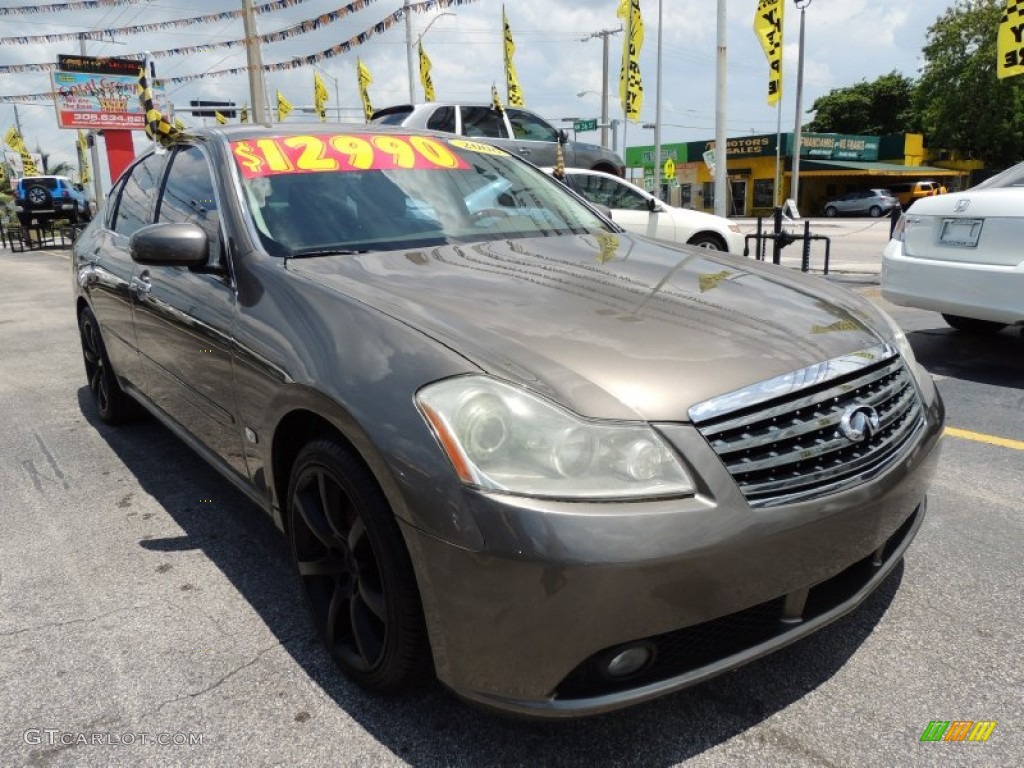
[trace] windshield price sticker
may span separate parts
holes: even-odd
[[[281,174],[329,171],[394,170],[466,170],[470,166],[438,140],[424,136],[331,134],[327,135],[304,135],[231,142],[231,148],[243,176],[248,179]]]

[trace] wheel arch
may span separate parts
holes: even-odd
[[[714,241],[721,251],[728,251],[728,244],[723,236],[719,233],[712,230],[699,230],[691,235],[686,242],[689,245],[693,245],[699,247],[701,243]]]

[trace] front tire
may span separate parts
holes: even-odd
[[[688,242],[688,244],[698,248],[725,252],[727,249],[725,243],[718,235],[704,232],[693,236]]]
[[[876,205],[877,206],[872,206],[869,210],[869,215],[873,218],[878,218],[882,215],[882,211],[881,207]]]
[[[942,313],[944,320],[953,328],[963,332],[975,334],[993,334],[998,332],[1004,328],[1007,324],[997,322]]]
[[[92,310],[86,307],[79,316],[80,334],[85,367],[89,389],[101,420],[112,425],[124,423],[138,418],[141,414],[141,408],[136,401],[123,391],[117,380],[108,358],[100,331],[99,324]]]
[[[431,669],[421,608],[412,565],[390,506],[369,470],[353,452],[326,438],[309,443],[296,458],[288,488],[288,516],[292,551],[302,588],[318,634],[341,670],[363,688],[374,692],[389,693],[406,687]]]
[[[838,213],[837,209],[833,206],[828,206],[825,210],[825,216],[831,218],[836,217]]]

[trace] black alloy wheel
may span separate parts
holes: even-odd
[[[92,311],[87,306],[80,315],[79,322],[82,350],[89,389],[101,420],[109,424],[118,424],[133,420],[142,413],[139,404],[122,390],[111,367],[103,342],[98,321]]]
[[[323,439],[310,443],[301,451],[294,464],[288,494],[289,527],[293,554],[303,591],[317,631],[337,665],[360,686],[375,692],[390,692],[403,688],[431,669],[422,614],[412,566],[392,512],[373,476],[358,457],[332,440]]]

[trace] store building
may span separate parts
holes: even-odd
[[[955,161],[944,157],[931,164],[921,134],[908,133],[880,137],[837,134],[801,133],[799,200],[794,202],[802,216],[820,216],[827,201],[855,189],[880,188],[902,181],[935,180],[952,190],[968,187],[971,172],[981,167],[977,161]],[[793,133],[783,133],[781,137],[781,151],[777,152],[776,133],[732,138],[727,141],[728,199],[729,216],[766,216],[791,197]],[[669,170],[674,170],[673,178],[663,178],[662,198],[674,205],[708,211],[714,211],[714,180],[710,165],[714,160],[714,141],[662,144],[661,162],[672,159]],[[627,174],[637,182],[642,168],[642,185],[653,192],[654,146],[627,147],[626,154]]]

